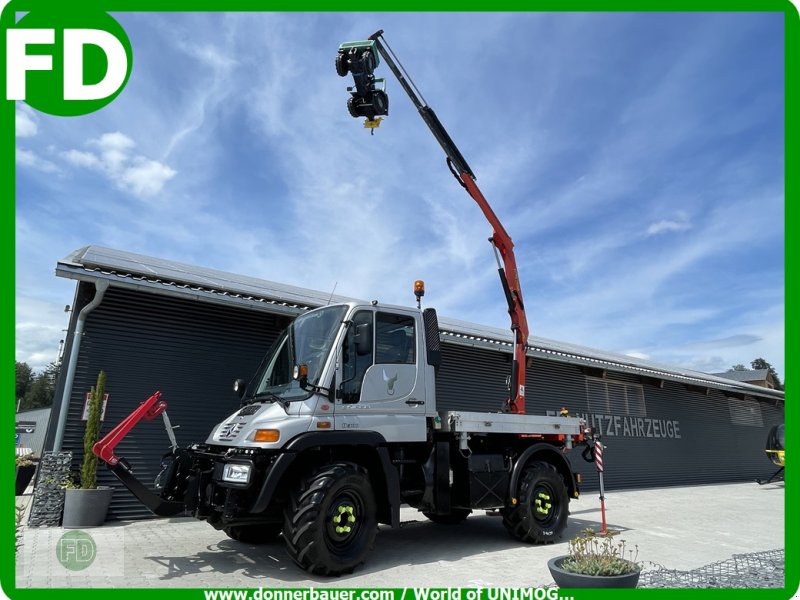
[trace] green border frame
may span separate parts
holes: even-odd
[[[796,7],[788,0],[604,0],[543,0],[533,3],[523,3],[516,0],[495,4],[491,11],[621,12],[783,12],[785,17],[785,224],[797,224],[798,173],[787,166],[800,164],[798,153],[798,125],[800,118],[800,18]],[[3,91],[0,108],[0,247],[6,259],[5,271],[13,276],[15,267],[15,103],[5,99],[6,62],[5,30],[14,24],[14,13],[64,7],[61,1],[12,0],[3,8],[0,20],[3,42],[0,46],[0,79]],[[787,532],[800,532],[800,521],[796,508],[785,511],[786,587],[782,589],[578,590],[568,594],[576,598],[626,598],[632,595],[664,598],[718,598],[728,600],[754,597],[772,600],[782,600],[793,596],[800,583],[800,540]],[[92,8],[112,12],[171,12],[300,11],[334,11],[341,8],[332,2],[311,2],[299,7],[296,2],[275,2],[239,0],[102,0],[92,4]],[[15,285],[1,288],[0,363],[9,366],[0,370],[0,389],[12,390],[15,378],[11,366],[15,348]],[[0,580],[4,592],[10,597],[24,599],[57,594],[59,598],[105,598],[109,593],[109,589],[16,589],[15,563],[4,559],[0,564]],[[402,11],[464,10],[485,10],[485,4],[474,1],[457,5],[449,2],[424,2],[420,0],[406,0],[402,5]],[[795,383],[792,372],[796,371],[800,335],[786,335],[786,395],[791,396]],[[0,543],[9,544],[14,537],[13,502],[4,497],[0,502],[5,518],[0,518]],[[202,598],[203,588],[146,588],[146,594],[174,598]],[[800,480],[796,479],[791,465],[786,472],[786,508],[800,506]],[[785,306],[797,307],[800,300],[794,275],[787,268]],[[786,311],[785,332],[800,332],[797,308]],[[8,402],[0,411],[3,430],[14,421],[14,403]],[[139,598],[145,589],[113,589],[115,599]],[[785,234],[785,259],[796,255],[800,241]],[[786,407],[786,422],[798,423],[799,408],[790,401]],[[7,436],[1,447],[11,447],[11,437]],[[5,482],[10,480],[4,465],[2,478]],[[396,598],[400,598],[401,590],[397,587]],[[796,437],[791,433],[790,447]]]

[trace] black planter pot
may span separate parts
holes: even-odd
[[[62,524],[63,528],[80,528],[100,526],[104,523],[113,493],[113,489],[108,487],[103,487],[95,489],[66,489]]]
[[[31,464],[33,465],[21,466],[16,467],[15,494],[17,496],[23,495],[34,475],[36,468],[36,464]]]
[[[561,562],[568,558],[567,556],[558,556],[548,561],[548,567],[555,582],[560,588],[637,588],[641,568],[637,564],[635,572],[622,575],[607,576],[587,575],[574,573],[563,570],[560,566]]]

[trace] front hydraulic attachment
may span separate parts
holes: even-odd
[[[116,455],[114,451],[116,447],[120,442],[133,428],[137,423],[143,419],[148,421],[163,413],[167,407],[167,403],[161,399],[161,391],[156,391],[126,418],[93,446],[92,452],[107,464],[110,470],[150,511],[159,516],[173,516],[185,510],[185,505],[181,502],[166,500],[153,492],[134,476],[131,468],[125,459]],[[174,446],[174,437],[168,424],[168,433]],[[165,423],[169,423],[165,417]]]

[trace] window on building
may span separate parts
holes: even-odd
[[[760,402],[750,399],[728,398],[731,423],[737,425],[760,427],[764,426]]]
[[[598,414],[611,414],[637,416],[645,417],[647,413],[644,395],[643,386],[639,384],[597,378],[587,377],[586,382],[587,401],[590,412]]]

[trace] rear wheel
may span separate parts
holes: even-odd
[[[469,509],[452,509],[450,513],[445,515],[435,514],[423,511],[423,515],[431,521],[438,524],[447,525],[455,525],[464,521],[472,511]]]
[[[373,94],[372,104],[376,115],[388,115],[388,97],[386,93],[381,90],[376,90]]]
[[[344,53],[340,53],[336,55],[335,62],[336,71],[339,76],[343,77],[347,75],[348,71],[347,57]]]
[[[323,467],[304,479],[293,493],[286,511],[283,533],[287,549],[294,562],[311,573],[323,575],[337,575],[350,572],[364,561],[373,544],[377,529],[376,504],[373,490],[368,476],[363,468],[352,463],[338,463]]]
[[[362,63],[365,71],[368,75],[373,73],[375,66],[375,58],[371,50],[367,50],[362,53]]]
[[[254,544],[261,544],[268,543],[275,540],[280,534],[282,527],[282,523],[269,523],[271,524],[230,526],[222,530],[232,539],[243,543]]]
[[[566,526],[568,514],[568,492],[562,477],[551,464],[543,462],[535,462],[525,468],[520,479],[517,494],[518,502],[515,507],[503,509],[503,524],[512,536],[521,541],[528,543],[551,543],[561,536]]]

